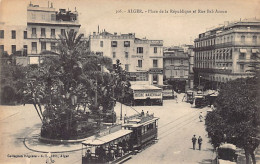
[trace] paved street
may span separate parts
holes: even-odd
[[[190,104],[181,101],[183,95],[178,95],[179,100],[177,104],[175,100],[168,100],[164,101],[164,106],[145,106],[147,107],[137,106],[133,108],[140,112],[143,109],[145,113],[148,111],[155,114],[155,116],[160,117],[159,124],[159,139],[157,143],[147,148],[125,163],[197,163],[204,164],[211,163],[212,155],[213,155],[211,146],[208,142],[204,126],[204,122],[199,122],[199,112],[203,112],[205,116],[207,108],[201,109],[191,108]],[[51,152],[64,151],[64,152],[53,153],[54,157],[55,163],[60,164],[68,163],[73,164],[81,164],[81,151],[74,151],[81,148],[81,144],[65,145],[45,145],[38,142],[37,137],[40,125],[40,120],[32,105],[26,105],[24,106],[1,106],[1,113],[6,113],[0,117],[1,132],[2,130],[1,138],[5,138],[0,141],[2,150],[0,163],[25,163],[30,161],[32,163],[44,163],[45,161],[46,152],[51,151]],[[191,137],[195,134],[198,138],[199,134],[203,139],[202,151],[192,149]],[[123,117],[125,114],[129,115],[137,113],[130,107],[122,105]],[[120,116],[120,104],[118,103],[115,109],[118,114],[116,115]],[[26,157],[31,156],[30,160]]]

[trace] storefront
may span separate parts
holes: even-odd
[[[133,105],[161,105],[163,104],[162,95],[162,89],[152,85],[132,85],[131,88],[133,92],[133,98],[134,100]]]

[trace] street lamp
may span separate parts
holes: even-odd
[[[200,85],[200,78],[203,76],[199,76],[199,87]]]

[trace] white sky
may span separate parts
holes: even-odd
[[[208,28],[222,24],[226,21],[232,21],[247,18],[260,18],[260,0],[196,0],[143,0],[63,0],[52,0],[55,9],[63,8],[73,10],[76,8],[79,13],[79,18],[81,26],[86,30],[87,34],[96,30],[99,24],[100,30],[105,28],[107,32],[128,33],[136,33],[136,37],[159,40],[164,40],[164,46],[184,44],[190,44],[197,37],[199,33],[205,32]],[[0,22],[6,22],[6,24],[17,25],[26,24],[26,8],[30,2],[30,0],[0,0]],[[212,10],[226,10],[227,14],[213,13],[201,13],[183,14],[163,13],[151,14],[145,13],[141,14],[127,13],[116,14],[116,10],[120,9],[127,12],[128,9],[141,9],[145,11],[150,9],[155,10],[181,10],[179,9],[188,10]],[[31,0],[32,4],[37,4],[43,7],[47,7],[48,3],[48,0]]]

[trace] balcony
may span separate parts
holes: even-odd
[[[224,74],[231,74],[232,73],[232,69],[221,69],[207,68],[193,68],[194,72],[210,73],[211,73],[215,74],[213,73]]]
[[[41,34],[40,37],[41,38],[46,38],[46,35],[45,34]]]
[[[31,54],[37,54],[37,49],[32,49],[31,52]]]
[[[237,59],[237,63],[260,63],[260,60],[258,59],[250,59],[240,58],[242,59]]]
[[[31,34],[31,38],[37,38],[37,34]]]

